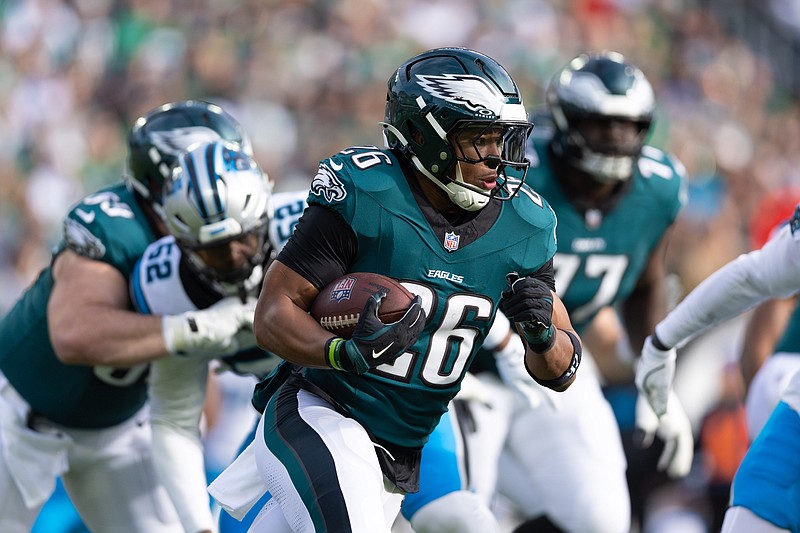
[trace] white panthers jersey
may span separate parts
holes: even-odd
[[[176,314],[207,307],[215,302],[203,302],[203,298],[196,295],[192,288],[185,286],[180,274],[181,251],[176,244],[173,236],[169,235],[149,244],[136,266],[131,282],[131,293],[135,306],[139,312],[147,314]],[[306,205],[307,191],[277,193],[272,196],[274,212],[270,222],[268,236],[275,250],[279,252],[288,240]],[[261,285],[259,278],[253,285],[252,291],[255,296]],[[260,268],[256,268],[258,277],[264,273]]]
[[[200,437],[200,421],[205,398],[209,367],[209,360],[199,357],[168,356],[151,364],[148,387],[152,426],[154,463],[159,477],[174,503],[185,531],[214,530],[215,524],[208,503],[202,441]],[[181,251],[172,236],[167,236],[149,245],[136,266],[131,278],[131,295],[138,310],[145,314],[170,315],[207,308],[221,298],[218,292],[212,291],[193,275],[180,277]],[[275,249],[280,250],[285,244],[304,209],[307,191],[273,194],[274,214],[270,221],[269,236]],[[229,368],[239,373],[263,376],[279,362],[279,358],[260,349],[250,340],[250,347],[230,356],[221,357],[222,368]],[[257,298],[263,272],[259,269],[250,292],[253,298]],[[252,331],[246,334],[252,340]]]

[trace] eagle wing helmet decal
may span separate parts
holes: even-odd
[[[475,75],[453,74],[445,74],[443,75],[416,75],[421,87],[427,92],[433,96],[464,107],[478,114],[500,116],[504,102],[501,94],[484,79]]]

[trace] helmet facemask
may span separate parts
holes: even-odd
[[[546,98],[557,131],[553,145],[554,152],[571,165],[587,174],[597,183],[610,183],[628,180],[631,176],[651,128],[655,109],[655,100],[652,88],[642,71],[626,62],[624,56],[615,52],[604,52],[597,54],[581,54],[554,76],[548,88]]]
[[[181,155],[165,188],[164,205],[167,226],[187,258],[189,265],[202,280],[222,294],[244,296],[260,284],[265,262],[273,253],[268,237],[268,228],[272,215],[272,184],[253,159],[236,144],[215,141],[197,145]]]
[[[203,245],[193,245],[185,242],[177,241],[189,264],[201,280],[214,288],[217,292],[227,295],[246,295],[261,283],[265,261],[273,252],[267,237],[269,219],[265,216],[260,224],[248,231],[238,231],[236,236],[210,242]],[[236,222],[228,218],[226,222]]]
[[[567,132],[568,138],[561,144],[567,146],[567,160],[574,166],[588,174],[599,183],[609,183],[629,180],[633,173],[634,167],[640,155],[649,133],[650,121],[635,121],[625,117],[585,117],[571,120]]]

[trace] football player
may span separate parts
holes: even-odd
[[[132,311],[127,279],[146,246],[166,232],[157,211],[162,185],[179,152],[197,141],[219,138],[250,146],[237,121],[216,105],[195,100],[166,104],[137,119],[128,135],[130,175],[123,181],[86,196],[65,216],[63,238],[50,263],[0,323],[0,495],[0,531],[28,532],[42,506],[53,491],[60,475],[71,499],[87,526],[93,531],[168,532],[183,531],[171,501],[155,476],[145,401],[148,362],[176,354],[184,356],[229,352],[232,334],[252,323],[239,299],[230,298],[202,313],[148,317]]]
[[[532,163],[525,182],[548,201],[558,217],[556,230],[559,246],[553,260],[556,288],[589,352],[601,359],[587,366],[568,392],[555,396],[531,382],[526,397],[519,395],[509,424],[497,416],[482,416],[483,402],[468,401],[476,429],[463,437],[467,451],[458,471],[445,468],[446,462],[426,462],[427,446],[423,453],[422,491],[408,497],[402,510],[418,533],[438,531],[442,523],[459,523],[458,531],[481,531],[472,520],[459,518],[475,512],[463,505],[470,500],[464,491],[430,495],[427,479],[455,479],[452,486],[477,492],[486,504],[495,486],[479,486],[497,479],[499,490],[511,499],[526,520],[516,531],[548,531],[625,533],[631,529],[631,509],[626,470],[626,459],[615,414],[602,392],[596,367],[601,366],[612,380],[628,379],[635,400],[631,359],[620,361],[618,352],[632,354],[628,339],[637,347],[657,320],[667,312],[664,256],[669,230],[681,207],[683,195],[683,169],[677,161],[646,143],[656,106],[652,88],[642,72],[618,53],[580,54],[554,76],[546,93],[547,108],[533,117],[535,127],[528,153]],[[670,411],[675,423],[652,426],[652,419],[642,406],[641,422],[671,441],[679,453],[663,455],[661,466],[676,476],[685,475],[691,463],[692,436],[689,424],[679,405]],[[519,345],[517,339],[504,340],[499,332],[488,338],[485,348],[494,348],[499,374],[507,380],[507,367]],[[488,399],[506,409],[501,384],[487,371],[478,376],[493,391]],[[497,476],[491,453],[506,438]],[[480,356],[472,371],[495,365]],[[620,311],[627,333],[612,308]],[[629,407],[633,419],[634,400]]]
[[[625,335],[619,335],[618,351],[588,348],[594,362],[553,410],[547,402],[538,409],[523,408],[514,415],[501,465],[499,489],[516,503],[531,523],[518,527],[518,533],[537,530],[537,523],[549,522],[560,530],[571,532],[627,532],[631,526],[629,485],[652,473],[629,467],[627,481],[625,453],[635,453],[634,428],[627,421],[639,416],[638,423],[652,434],[652,417],[641,407],[637,416],[629,355],[639,348],[652,327],[667,311],[665,254],[671,227],[685,201],[684,169],[678,160],[646,143],[653,121],[656,106],[653,91],[643,72],[617,52],[605,52],[579,55],[553,76],[546,93],[546,112],[534,119],[537,126],[529,156],[532,161],[527,183],[550,202],[558,217],[557,235],[559,247],[554,260],[557,291],[582,335],[600,311],[611,306],[618,310]],[[690,424],[674,396],[672,409],[657,430],[667,443],[657,466],[676,478],[687,474],[691,465],[693,444]],[[623,404],[612,407],[602,394],[601,381],[629,389]],[[646,492],[638,484],[633,487],[635,516],[642,516],[637,500]],[[543,467],[530,458],[553,452],[557,455]],[[618,329],[607,315],[603,333],[608,335]],[[541,436],[543,426],[548,428],[546,439]]]
[[[658,415],[668,410],[676,359],[676,348],[707,328],[739,315],[769,298],[785,298],[797,292],[800,286],[800,206],[798,206],[790,222],[761,248],[742,255],[725,265],[702,282],[679,303],[655,328],[644,344],[636,374],[636,385]],[[781,394],[781,399],[746,454],[734,478],[731,494],[730,506],[726,512],[721,532],[726,533],[800,531],[800,454],[797,449],[800,438],[800,373],[795,372]]]
[[[289,233],[283,230],[293,226],[303,209],[306,192],[272,194],[272,182],[251,157],[237,145],[217,140],[196,144],[180,156],[165,187],[163,208],[170,234],[149,245],[134,270],[131,280],[131,291],[136,309],[147,314],[177,314],[207,308],[228,297],[238,297],[253,310],[266,266],[273,259],[275,250],[270,235],[282,246]],[[215,529],[208,499],[199,426],[205,396],[209,365],[207,358],[172,358],[157,360],[150,366],[149,389],[155,465],[161,480],[174,502],[185,531],[199,531]],[[255,337],[238,335],[238,352],[221,358],[222,367],[263,378],[279,360],[254,345]]]
[[[531,128],[516,84],[501,65],[484,54],[461,48],[444,48],[427,51],[404,62],[389,79],[384,127],[388,150],[366,145],[348,148],[322,161],[308,198],[309,205],[285,248],[268,269],[257,308],[255,326],[259,343],[285,359],[271,378],[258,385],[253,404],[264,410],[255,441],[211,486],[212,495],[225,507],[239,514],[253,504],[239,497],[237,481],[256,471],[273,497],[253,524],[252,531],[320,531],[389,532],[405,494],[418,490],[420,451],[453,397],[500,307],[518,326],[526,347],[524,357],[531,374],[546,386],[561,391],[573,384],[580,361],[581,346],[560,300],[554,293],[552,257],[555,252],[555,217],[547,202],[523,183],[506,175],[510,167],[525,172],[524,147]],[[342,339],[321,328],[307,313],[320,288],[344,273],[367,270],[399,279],[417,295],[404,317],[390,325],[379,322],[375,312],[382,298],[379,291],[367,303],[351,339]]]

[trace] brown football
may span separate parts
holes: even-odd
[[[378,317],[385,323],[390,323],[402,318],[414,297],[398,280],[375,273],[358,272],[348,274],[336,279],[322,289],[313,303],[310,313],[319,322],[322,327],[346,339],[350,337],[364,307],[370,297],[378,291],[386,294],[378,309]]]

